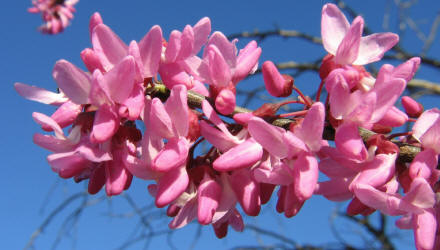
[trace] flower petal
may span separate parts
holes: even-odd
[[[170,35],[166,48],[165,53],[165,61],[168,63],[176,62],[175,61],[179,53],[181,46],[181,32],[177,31],[178,30],[173,30]]]
[[[213,162],[213,166],[215,170],[220,171],[229,171],[238,169],[243,168],[250,167],[259,161],[262,157],[263,153],[263,149],[252,137],[242,143],[232,148],[223,154]]]
[[[234,191],[239,202],[242,207],[244,212],[248,215],[252,216],[256,216],[259,214],[261,207],[259,184],[253,179],[249,170],[244,169],[235,171],[234,170],[230,178],[231,180],[231,186]]]
[[[196,199],[191,199],[181,208],[177,214],[169,224],[170,229],[176,229],[184,227],[186,225],[192,221],[197,217],[197,204]]]
[[[344,38],[350,27],[350,25],[348,21],[344,15],[335,4],[330,4],[324,5],[322,10],[321,27],[321,34],[323,42],[324,48],[331,54],[335,55],[339,45]]]
[[[173,138],[168,141],[163,149],[159,153],[155,159],[152,168],[157,171],[164,172],[171,171],[172,169],[180,167],[185,165],[188,155],[189,150],[189,146],[188,142],[185,138],[181,137],[179,139]]]
[[[318,179],[318,163],[315,157],[311,155],[307,154],[301,154],[295,162],[293,168],[292,174],[293,178],[293,183],[295,190],[295,195],[299,200],[304,201],[310,198],[314,192]]]
[[[284,143],[283,137],[284,131],[274,126],[269,124],[262,119],[258,117],[254,117],[249,121],[248,126],[248,130],[251,135],[258,143],[262,145],[264,149],[268,151],[270,154],[279,158],[285,158],[287,155],[287,148]]]
[[[207,42],[209,34],[210,34],[211,30],[211,23],[209,17],[205,17],[201,19],[193,26],[194,36],[194,42],[192,54],[194,55],[198,53],[203,45]]]
[[[351,159],[362,161],[366,159],[368,155],[367,149],[366,149],[361,137],[360,137],[358,129],[356,125],[348,123],[345,123],[337,128],[335,138],[335,143],[338,150],[344,155],[348,158]]]
[[[161,208],[169,204],[180,196],[188,186],[189,180],[188,174],[184,165],[183,167],[177,168],[167,172],[160,178],[158,182],[158,186],[155,203],[157,207]]]
[[[123,103],[126,99],[131,94],[133,87],[134,83],[135,71],[135,62],[133,56],[126,56],[126,57],[105,74],[104,75],[104,81],[109,94],[114,102],[119,103]]]
[[[205,225],[210,224],[217,208],[218,208],[221,197],[222,191],[222,187],[214,180],[210,178],[208,174],[205,175],[197,190],[197,197],[198,203],[197,214],[198,220],[200,224]]]
[[[359,53],[359,49],[361,41],[362,34],[364,23],[364,21],[362,17],[359,16],[355,18],[345,36],[339,45],[335,55],[335,62],[342,65],[351,64],[357,59]]]
[[[380,210],[381,212],[392,216],[405,214],[407,212],[399,210],[399,208],[401,201],[400,197],[398,195],[394,195],[382,192],[368,185],[362,184],[358,184],[354,186],[353,190],[356,196],[361,202],[370,207]]]
[[[90,162],[74,151],[69,151],[71,152],[66,152],[62,153],[52,154],[47,157],[47,159],[51,167],[54,172],[58,173],[61,178],[70,178],[80,173],[83,169],[87,168],[90,164]]]
[[[91,79],[89,75],[69,62],[65,60],[58,60],[55,65],[52,74],[59,87],[66,95],[69,99],[78,104],[88,104],[89,102],[88,97],[90,92],[91,86]]]
[[[304,119],[300,126],[295,128],[295,134],[306,143],[310,150],[317,152],[321,147],[322,135],[324,127],[325,113],[325,109],[322,103],[318,102],[313,104],[311,108],[308,110],[307,114]]]
[[[128,53],[128,48],[126,44],[107,26],[103,24],[98,24],[94,29],[92,33],[92,39],[93,49],[98,55],[105,70],[108,71],[115,65],[119,63]]]
[[[159,25],[154,25],[150,30],[142,39],[139,44],[140,53],[144,68],[143,71],[144,77],[152,77],[156,75],[158,71],[162,50],[162,31]]]
[[[361,38],[358,56],[356,60],[352,63],[355,65],[363,65],[378,61],[383,57],[384,53],[390,49],[396,44],[397,44],[399,40],[399,35],[392,33],[375,33]]]
[[[414,236],[416,244],[417,249],[434,249],[434,245],[436,238],[437,222],[434,209],[433,209],[423,210],[425,211],[421,214],[414,215],[413,222]]]
[[[127,184],[127,181],[131,181],[129,175],[132,175],[125,169],[124,165],[122,165],[120,161],[110,161],[105,164],[105,171],[106,181],[105,186],[106,194],[109,196],[117,195],[121,193],[125,188]]]
[[[65,139],[64,133],[59,124],[50,117],[49,117],[44,114],[36,112],[33,112],[32,116],[35,121],[39,124],[43,126],[51,128],[55,133],[56,137],[60,139]]]
[[[173,137],[174,135],[173,126],[171,118],[167,112],[164,105],[158,98],[154,98],[152,101],[150,115],[149,113],[151,127],[148,128],[152,130],[151,131],[155,133],[159,136],[163,138],[167,138],[168,139]]]
[[[186,136],[188,133],[189,125],[187,97],[187,88],[183,85],[177,85],[172,88],[170,95],[165,104],[165,108],[170,117],[171,120],[174,121],[173,123],[175,130],[175,134],[178,136]]]
[[[111,138],[116,132],[119,127],[119,120],[117,115],[115,111],[111,105],[104,104],[97,110],[95,116],[92,131],[90,135],[90,140],[95,143],[103,142]]]
[[[38,102],[51,105],[60,105],[69,100],[68,99],[63,93],[56,93],[34,86],[32,86],[17,82],[13,85],[18,94],[27,99]]]

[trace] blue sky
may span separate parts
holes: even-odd
[[[83,184],[76,184],[71,180],[62,180],[50,170],[45,158],[48,152],[32,144],[32,135],[40,130],[30,117],[33,110],[50,114],[54,108],[21,99],[13,88],[13,82],[22,82],[53,90],[57,87],[51,76],[53,64],[60,59],[65,59],[84,68],[78,53],[90,45],[88,26],[89,17],[96,11],[100,12],[105,22],[126,42],[141,39],[153,24],[160,24],[166,38],[172,29],[181,30],[187,24],[195,24],[200,18],[207,16],[211,18],[213,30],[219,30],[226,34],[236,33],[241,31],[266,30],[276,27],[299,30],[316,36],[320,36],[320,19],[321,7],[326,1],[283,1],[279,0],[265,1],[159,1],[135,0],[117,1],[113,0],[99,1],[82,0],[77,6],[77,12],[72,24],[64,33],[54,36],[42,35],[35,30],[40,23],[40,17],[26,12],[31,1],[7,1],[3,3],[0,18],[1,35],[0,44],[2,59],[0,63],[0,102],[4,108],[0,149],[3,160],[2,168],[3,178],[0,187],[4,191],[0,209],[0,235],[3,249],[18,249],[23,248],[33,232],[50,212],[66,198],[85,189]],[[132,209],[123,197],[116,197],[85,209],[77,224],[67,225],[69,235],[60,242],[57,249],[114,249],[136,234],[134,232],[139,220],[130,213]],[[314,196],[304,207],[298,216],[288,219],[274,212],[274,204],[263,209],[261,217],[245,219],[247,223],[254,223],[267,229],[279,230],[287,237],[300,243],[322,244],[337,241],[329,228],[329,218],[336,205]],[[307,44],[297,39],[270,38],[259,43],[263,50],[260,62],[270,59],[276,62],[293,60],[299,62],[310,62],[326,54],[319,46]],[[223,240],[217,240],[210,227],[205,227],[195,249],[213,249],[229,248],[239,245],[255,245],[261,239],[251,232],[243,233],[229,232],[230,236]],[[376,32],[382,31],[383,15],[389,1],[349,1],[352,7],[362,13],[368,25]],[[35,241],[36,249],[49,249],[56,240],[60,227],[82,200],[78,200],[55,218],[47,229]],[[432,21],[440,6],[439,1],[431,0],[415,5],[410,13],[423,32],[428,32]],[[197,226],[191,225],[172,234],[172,242],[180,249],[188,249],[197,231]],[[151,204],[152,200],[146,190],[146,183],[136,180],[128,193],[140,207]],[[309,93],[320,83],[315,74],[306,74],[296,80],[297,86]],[[402,39],[406,48],[417,54],[422,44],[415,39],[416,34],[408,30]],[[440,80],[440,72],[423,65],[417,77],[436,82]],[[339,221],[337,225],[345,237],[358,237],[347,222]],[[400,240],[400,250],[412,245],[412,234],[407,231],[398,231],[404,239]],[[262,83],[261,75],[239,84],[252,88]],[[169,247],[165,236],[151,242],[151,249],[158,246]],[[429,52],[429,56],[440,58],[440,43],[436,42]],[[429,97],[422,100],[427,108],[438,105],[438,98]],[[153,219],[154,228],[164,228],[170,219]],[[89,198],[89,203],[103,196],[103,192]],[[153,208],[150,218],[156,218],[158,210]],[[395,20],[397,12],[393,8],[391,18]],[[396,28],[396,22],[391,22],[390,29]],[[143,245],[137,244],[131,249],[138,249]],[[249,40],[244,39],[239,47]],[[270,243],[267,239],[262,238],[263,242]],[[109,213],[118,215],[110,217]]]

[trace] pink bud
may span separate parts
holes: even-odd
[[[99,192],[104,185],[105,183],[105,168],[103,167],[99,167],[94,169],[89,178],[88,189],[89,194],[95,194]]]
[[[360,214],[364,215],[368,215],[375,211],[376,210],[369,207],[362,203],[359,199],[355,197],[350,203],[347,208],[347,214],[348,214],[352,216]]]
[[[271,117],[275,116],[282,104],[280,103],[264,103],[263,105],[256,110],[251,113],[254,115],[260,117]]]
[[[424,109],[422,105],[410,97],[408,96],[403,96],[401,101],[406,113],[407,113],[409,117],[415,118],[419,117],[423,112]]]
[[[323,58],[321,66],[319,70],[320,79],[325,80],[330,73],[330,72],[339,67],[341,66],[337,64],[336,64],[334,60],[334,56],[330,54],[328,54]]]
[[[228,222],[219,222],[212,224],[216,237],[220,239],[225,237],[227,235],[228,227]]]
[[[196,113],[191,109],[188,110],[188,112],[189,128],[187,138],[191,141],[196,141],[200,136],[200,127],[198,121],[198,117]]]
[[[271,196],[276,186],[276,185],[271,184],[267,183],[260,183],[260,194],[261,204],[265,204],[270,201]]]
[[[262,71],[265,84],[267,90],[272,96],[279,97],[285,97],[289,96],[292,92],[292,87],[294,81],[292,77],[288,76],[284,76],[280,74],[274,63],[270,61],[265,61],[262,66]]]
[[[236,102],[236,100],[234,92],[228,89],[224,89],[220,91],[215,100],[215,106],[218,111],[222,114],[227,115],[231,114],[234,110]]]
[[[106,72],[105,71],[101,63],[100,59],[93,49],[87,48],[83,50],[80,55],[85,65],[89,71],[89,72],[93,72],[96,70],[94,69],[98,69],[102,72]]]
[[[168,207],[166,212],[167,216],[171,217],[175,217],[179,212],[180,211],[180,207],[179,207],[175,204],[170,204]]]

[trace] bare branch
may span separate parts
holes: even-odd
[[[267,37],[271,37],[276,36],[274,37],[293,38],[300,38],[315,44],[322,44],[322,40],[320,37],[316,37],[303,32],[298,31],[294,30],[274,29],[275,30],[271,30],[261,31],[255,30],[252,32],[244,31],[244,32],[232,34],[228,36],[228,39],[243,38],[252,38],[260,40],[260,41],[266,39]]]
[[[374,227],[371,223],[369,219],[369,216],[364,216],[360,217],[356,216],[352,216],[344,213],[340,213],[340,216],[342,216],[360,225],[364,228],[379,241],[382,245],[382,249],[393,250],[395,249],[393,244],[392,244],[390,240],[385,233],[385,227],[384,229],[386,217],[382,216],[381,215],[382,224],[378,229]]]
[[[46,228],[51,222],[55,217],[58,214],[74,201],[80,198],[88,195],[87,192],[81,192],[72,195],[64,200],[64,201],[49,214],[43,222],[32,234],[24,249],[29,249],[33,246],[36,239],[41,233],[43,233]]]
[[[421,56],[425,56],[431,47],[435,39],[440,23],[440,11],[436,16],[436,17],[431,26],[430,32],[428,36],[422,49]]]
[[[415,157],[421,150],[420,147],[415,146],[404,143],[397,141],[392,141],[399,146],[400,153],[399,154],[398,160],[402,162],[411,162]],[[197,93],[192,91],[188,91],[187,98],[188,96],[188,105],[193,108],[201,108],[203,100],[208,100],[212,104],[213,104],[213,100]],[[147,90],[147,93],[154,97],[158,97],[162,99],[166,99],[169,95],[169,90],[166,89],[164,85],[157,83],[153,87]],[[290,124],[294,123],[295,121],[290,119],[282,118],[276,118],[270,120],[266,120],[272,124],[272,125],[289,129]],[[334,129],[330,125],[326,125],[324,129],[323,138],[327,140],[334,140]],[[364,141],[369,141],[367,140],[376,133],[373,132],[363,128],[359,128],[360,134]],[[238,106],[236,106],[233,112],[228,117],[232,118],[235,114],[244,113],[249,113],[254,111],[249,109]],[[215,105],[211,105],[214,107]]]
[[[410,81],[409,81],[407,85],[408,88],[421,88],[427,90],[433,94],[437,94],[440,95],[440,83],[436,83],[425,80],[419,79],[414,79]]]

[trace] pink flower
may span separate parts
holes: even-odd
[[[162,51],[162,32],[160,27],[156,25],[152,27],[148,33],[142,38],[140,42],[132,41],[128,46],[107,26],[103,24],[102,19],[99,13],[95,13],[91,18],[89,27],[91,36],[92,45],[93,49],[85,49],[81,54],[83,61],[90,72],[94,72],[95,69],[99,69],[103,73],[110,71],[114,67],[118,64],[127,56],[132,56],[134,60],[136,67],[135,69],[137,82],[143,82],[145,78],[155,78],[159,68],[160,59]]]
[[[226,209],[230,214],[231,209],[235,207],[235,203],[238,201],[247,215],[255,216],[259,213],[261,204],[259,183],[253,177],[250,168],[262,158],[263,151],[261,145],[256,142],[248,133],[246,129],[243,129],[235,136],[231,134],[226,126],[221,120],[209,103],[205,100],[201,105],[205,115],[215,127],[210,126],[207,122],[202,121],[200,125],[201,129],[201,134],[222,153],[212,164],[214,169],[221,172],[231,171],[231,175],[222,175],[223,184],[231,187],[232,193],[223,189],[226,195],[234,197],[234,202]]]
[[[171,91],[170,96],[164,104],[157,98],[147,101],[143,115],[146,129],[141,146],[141,158],[137,158],[129,155],[127,156],[128,168],[135,176],[145,179],[154,179],[158,182],[154,187],[157,207],[163,207],[175,201],[186,189],[189,183],[189,179],[186,167],[189,149],[193,142],[188,138],[190,129],[189,122],[189,109],[187,105],[187,88],[183,85],[175,85]]]
[[[31,4],[35,5],[27,10],[31,13],[41,13],[42,18],[45,23],[39,27],[39,30],[44,33],[51,34],[56,34],[61,32],[68,26],[70,22],[73,18],[73,14],[75,11],[74,5],[80,1],[78,0],[65,0],[61,1],[51,0],[33,0]]]
[[[431,187],[424,178],[418,178],[413,179],[409,192],[404,197],[397,193],[384,193],[368,185],[360,184],[356,185],[354,189],[356,196],[365,204],[379,210],[384,213],[390,215],[405,215],[400,219],[396,223],[399,228],[406,229],[413,228],[417,249],[426,250],[434,249],[434,244],[436,240],[437,223],[435,207],[437,202],[436,200],[436,196]]]
[[[235,45],[236,40],[230,42],[222,32],[215,32],[210,36],[203,53],[203,58],[193,57],[187,61],[187,65],[195,78],[210,85],[210,97],[215,99],[220,98],[220,100],[215,100],[217,110],[223,114],[231,114],[235,106],[235,86],[242,80],[257,69],[259,56],[261,55],[261,49],[254,40],[250,42],[241,50],[237,53],[237,49]]]
[[[435,184],[440,176],[440,172],[437,168],[438,160],[438,156],[440,153],[440,110],[434,108],[426,111],[418,118],[412,129],[414,138],[420,142],[423,148],[422,152],[418,153],[409,168],[409,174],[412,179],[419,177],[425,178],[431,185]]]
[[[262,66],[262,72],[266,89],[272,96],[279,97],[285,97],[289,96],[292,92],[293,78],[289,77],[286,75],[281,75],[275,65],[270,61],[265,61]]]
[[[380,70],[376,80],[372,76],[362,68],[348,66],[332,68],[324,78],[326,88],[330,95],[330,110],[332,115],[335,119],[358,124],[360,126],[371,129],[376,125],[383,128],[397,127],[403,125],[408,119],[407,115],[393,106],[395,102],[403,91],[408,81],[412,79],[420,64],[420,58],[414,57],[396,67],[388,64],[383,65]]]
[[[191,67],[192,61],[198,59],[197,55],[201,49],[206,43],[211,30],[211,23],[209,18],[205,17],[198,22],[194,26],[186,25],[182,32],[175,30],[171,32],[169,39],[162,54],[162,59],[160,69],[161,78],[166,86],[171,89],[175,84],[184,84],[189,89],[204,87],[203,84],[192,76],[192,71]],[[203,89],[201,94],[205,94],[208,91]]]
[[[256,117],[249,120],[248,127],[249,131],[253,139],[264,147],[267,160],[263,159],[262,163],[253,169],[254,178],[260,182],[281,185],[277,207],[278,212],[284,212],[286,216],[290,217],[295,215],[300,209],[306,200],[312,196],[318,179],[318,162],[313,153],[318,152],[323,144],[322,135],[324,125],[325,111],[322,103],[315,103],[308,111],[301,124],[296,126],[293,133],[269,124],[260,118]]]
[[[226,126],[221,120],[209,103],[205,100],[202,104],[202,108],[206,116],[217,128],[212,127],[205,121],[201,121],[200,125],[201,129],[201,133],[206,139],[206,140],[223,153],[223,154],[214,161],[213,168],[218,171],[230,171],[250,167],[261,159],[263,151],[261,146],[251,137],[249,135],[246,129],[243,129],[235,136],[231,134]]]
[[[14,87],[19,94],[23,97],[30,100],[39,102],[45,104],[53,105],[58,107],[56,111],[50,116],[57,124],[63,128],[71,125],[82,110],[82,106],[73,102],[60,90],[60,93],[56,93],[34,86],[27,85],[22,83],[15,83]],[[47,126],[43,124],[42,128],[48,131],[52,131],[52,127]]]
[[[33,116],[36,122],[44,126],[51,127],[56,136],[37,134],[34,135],[34,143],[53,152],[47,159],[54,172],[58,173],[61,178],[69,178],[73,177],[78,182],[89,178],[88,192],[92,194],[96,193],[105,185],[107,195],[117,195],[130,186],[132,176],[128,171],[122,159],[123,151],[130,151],[120,141],[134,141],[139,140],[137,135],[138,131],[134,128],[121,127],[117,135],[110,141],[100,144],[95,144],[90,141],[88,124],[92,123],[93,116],[83,115],[72,128],[69,135],[66,137],[61,128],[54,120],[40,113],[34,113]]]
[[[420,116],[424,110],[423,106],[419,103],[409,96],[403,96],[401,100],[401,101],[406,113],[411,117],[416,118]]]
[[[333,4],[325,4],[322,10],[321,33],[324,47],[330,54],[334,55],[334,59],[337,64],[345,65],[349,64],[358,65],[363,65],[377,61],[383,57],[384,53],[394,46],[398,41],[399,39],[397,35],[392,33],[377,33],[363,37],[362,36],[364,21],[362,17],[358,16],[350,25],[343,13],[339,10],[337,6]]]
[[[347,209],[348,213],[353,214],[361,213],[365,215],[374,212],[360,202],[354,194],[353,188],[359,184],[365,184],[381,190],[385,190],[388,192],[395,192],[397,189],[397,183],[395,179],[395,162],[397,158],[399,150],[397,146],[380,136],[372,137],[367,143],[368,149],[359,134],[357,127],[350,123],[344,123],[338,127],[338,131],[335,136],[336,149],[327,146],[322,148],[320,154],[321,160],[319,164],[319,170],[331,179],[327,181],[320,182],[315,192],[316,194],[320,194],[333,201],[341,201],[354,198]]]

